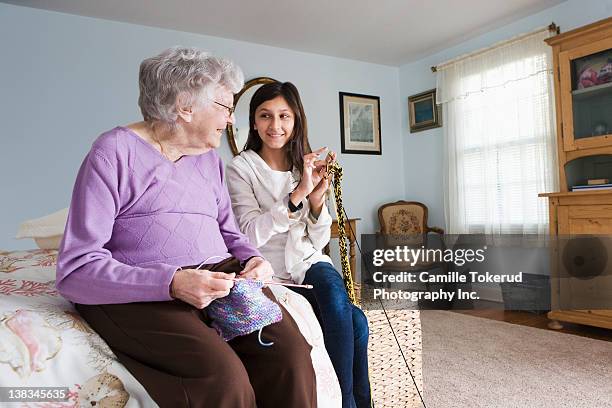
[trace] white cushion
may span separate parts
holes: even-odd
[[[24,221],[20,226],[16,236],[17,239],[28,238],[33,238],[40,249],[58,249],[64,230],[68,214],[68,207],[40,218]]]

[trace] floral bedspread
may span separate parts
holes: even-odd
[[[33,250],[14,252],[0,252],[0,387],[68,387],[68,400],[61,402],[43,402],[13,403],[8,406],[39,408],[114,407],[157,407],[143,387],[116,358],[104,341],[98,336],[78,314],[72,305],[57,292],[54,286],[57,251],[49,250]],[[305,338],[313,346],[312,357],[317,379],[318,407],[336,407],[341,405],[340,389],[332,366],[324,347],[321,330],[307,301],[287,289],[274,287],[273,293],[294,318]]]

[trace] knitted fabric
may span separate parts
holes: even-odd
[[[266,326],[282,321],[282,313],[280,307],[269,299],[262,291],[263,283],[246,280],[244,281],[236,281],[228,296],[214,300],[207,308],[209,317],[213,319],[211,324],[227,342],[235,337],[246,335],[262,329]]]

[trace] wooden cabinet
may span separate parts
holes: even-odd
[[[612,180],[612,17],[559,35],[546,40],[553,50],[557,136],[560,192],[539,194],[549,199],[550,235],[592,234],[612,235],[612,189],[571,191],[587,184],[589,180],[600,178]],[[560,329],[559,321],[579,323],[612,329],[612,310],[552,310],[547,316],[554,321],[549,326]],[[551,268],[562,268],[559,252],[555,249],[551,249]],[[561,285],[552,291],[553,306],[558,293],[565,288]],[[612,287],[608,296],[612,296]]]

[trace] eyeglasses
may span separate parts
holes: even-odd
[[[234,112],[235,111],[235,107],[231,107],[218,102],[213,100],[210,100],[214,103],[228,110],[228,116],[232,117],[231,116]]]

